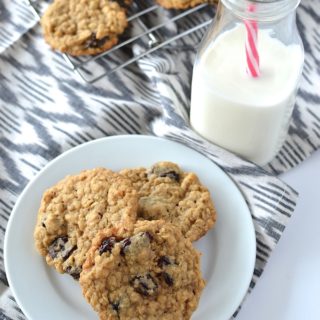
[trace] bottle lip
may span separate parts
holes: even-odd
[[[237,16],[243,19],[262,21],[269,22],[279,20],[283,18],[293,12],[298,6],[301,0],[221,0],[224,6]],[[247,9],[250,5],[257,9],[253,11]]]
[[[273,3],[286,2],[286,0],[250,0],[250,2],[259,3]],[[288,0],[287,1],[288,3]]]

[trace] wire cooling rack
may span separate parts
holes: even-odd
[[[87,83],[93,83],[98,80],[130,65],[161,48],[172,49],[177,50],[177,42],[188,35],[194,34],[207,26],[211,22],[213,14],[213,9],[207,4],[202,4],[190,9],[184,10],[166,10],[153,2],[146,0],[142,1],[136,0],[127,13],[129,25],[128,29],[119,39],[118,44],[103,53],[93,56],[73,57],[67,54],[63,54],[68,65]],[[27,0],[34,14],[40,18],[48,2],[45,0]],[[186,44],[182,44],[181,50],[187,50],[188,48]],[[139,48],[134,51],[133,48]]]

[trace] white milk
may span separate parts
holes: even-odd
[[[279,150],[285,138],[295,99],[295,95],[303,61],[303,52],[298,45],[286,46],[278,40],[270,37],[267,30],[259,30],[258,47],[260,58],[261,77],[257,78],[250,77],[246,72],[245,39],[245,27],[240,25],[219,36],[196,63],[193,72],[190,119],[192,127],[205,138],[258,164],[263,165],[270,161]]]

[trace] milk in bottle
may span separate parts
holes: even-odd
[[[270,161],[279,150],[286,136],[289,122],[294,105],[296,92],[302,68],[304,55],[301,41],[284,43],[277,38],[272,27],[259,29],[257,46],[260,57],[260,77],[254,78],[246,72],[246,54],[244,48],[246,33],[245,25],[240,21],[231,28],[219,34],[203,51],[201,58],[196,60],[194,67],[192,83],[190,123],[193,128],[201,135],[214,143],[258,164],[263,165]]]

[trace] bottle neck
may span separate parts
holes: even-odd
[[[282,19],[287,16],[291,13],[299,6],[300,0],[221,0],[223,5],[235,15],[241,19],[254,20],[264,22],[271,22],[276,21]],[[250,10],[247,8],[255,8]]]

